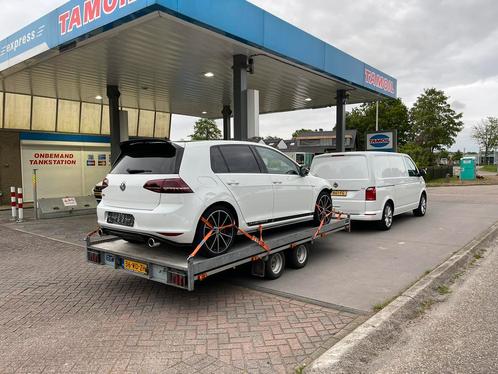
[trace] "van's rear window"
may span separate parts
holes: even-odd
[[[368,179],[368,172],[367,159],[363,156],[334,156],[317,159],[313,164],[312,174],[326,179],[339,180]]]
[[[178,174],[183,156],[183,148],[172,143],[162,142],[137,142],[123,145],[121,149],[121,154],[110,174]]]

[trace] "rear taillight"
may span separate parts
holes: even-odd
[[[376,187],[370,187],[366,189],[365,197],[366,201],[376,201]]]
[[[190,187],[180,178],[171,178],[173,179],[152,180],[148,182],[142,187],[150,191],[158,193],[172,193],[176,194],[185,193],[193,193]]]
[[[101,190],[103,190],[109,186],[109,182],[107,178],[106,178],[102,181],[102,185]]]

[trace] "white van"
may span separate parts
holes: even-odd
[[[351,152],[345,153],[324,154],[314,158],[311,168],[311,174],[328,180],[334,188],[332,193],[334,206],[337,210],[351,215],[351,220],[377,221],[381,229],[388,230],[392,227],[393,216],[411,211],[417,216],[424,216],[427,209],[427,193],[424,179],[425,171],[418,169],[412,159],[406,154],[379,152]]]

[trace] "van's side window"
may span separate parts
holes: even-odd
[[[418,170],[416,166],[411,159],[404,157],[408,171],[409,176],[411,177],[415,177],[419,175]]]
[[[391,178],[406,177],[407,175],[406,167],[401,157],[398,156],[384,155],[375,157],[376,169],[376,174],[377,178]]]

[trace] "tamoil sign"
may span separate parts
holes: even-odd
[[[379,151],[396,152],[397,144],[397,135],[396,131],[383,131],[381,132],[375,132],[367,134],[367,151]]]

